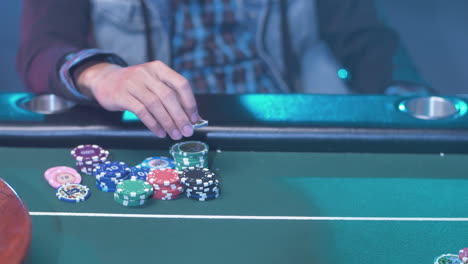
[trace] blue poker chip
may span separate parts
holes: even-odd
[[[103,177],[106,178],[111,179],[115,179],[115,180],[124,178],[129,174],[130,170],[129,166],[123,162],[113,161],[108,161],[106,162],[98,165],[97,164],[93,170],[93,174],[96,178],[98,180]]]
[[[140,165],[144,167],[147,167],[151,169],[162,169],[169,168],[174,169],[175,167],[175,161],[167,157],[161,156],[158,157],[149,157],[142,161]]]
[[[103,184],[99,182],[96,182],[96,186],[98,190],[100,190],[104,192],[115,192],[117,187],[116,188],[116,184],[115,186]]]
[[[128,174],[128,178],[131,179],[137,179],[145,181],[147,180],[147,176],[148,174],[151,170],[151,168],[139,165],[136,166],[131,168],[130,169],[130,173]]]
[[[108,177],[104,175],[98,175],[95,177],[97,182],[98,181],[108,183],[112,183],[116,184],[120,182],[129,178],[129,177],[128,173],[126,176],[122,178],[112,177]]]
[[[86,186],[81,184],[75,183],[67,183],[62,185],[57,189],[56,193],[56,197],[60,200],[66,202],[73,203],[77,203],[85,201],[89,197],[91,193],[89,188]]]

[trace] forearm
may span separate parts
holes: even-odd
[[[66,55],[70,53],[89,48],[89,20],[88,16],[89,4],[87,0],[23,0],[23,7],[21,44],[17,56],[17,69],[20,76],[28,89],[36,93],[55,93],[62,96],[67,97],[71,96],[63,87],[59,77],[58,70]]]

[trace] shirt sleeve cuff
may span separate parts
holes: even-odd
[[[68,54],[64,58],[64,62],[59,65],[59,78],[65,87],[67,91],[77,99],[87,101],[92,101],[92,99],[84,95],[77,90],[73,74],[73,70],[77,67],[92,60],[96,60],[96,62],[107,62],[125,67],[129,65],[124,60],[115,54],[97,49],[88,49],[77,52]]]

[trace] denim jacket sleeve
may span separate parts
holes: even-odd
[[[331,49],[335,56],[340,62],[350,73],[349,85],[354,92],[361,93],[384,93],[385,89],[393,83],[398,77],[396,73],[401,70],[397,69],[396,66],[406,66],[394,62],[395,58],[401,49],[398,37],[396,33],[379,21],[373,0],[319,0],[318,3],[320,32],[323,39],[328,42]],[[409,69],[414,67],[407,65]],[[414,80],[420,80],[418,76]],[[417,75],[416,70],[413,74]],[[407,63],[411,63],[408,59]]]

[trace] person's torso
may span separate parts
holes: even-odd
[[[293,52],[298,55],[298,67],[295,82],[296,87],[295,91],[302,92],[327,93],[349,93],[343,81],[338,78],[336,72],[339,67],[327,46],[320,38],[315,0],[288,0],[287,14],[282,14],[280,7],[280,0],[232,0],[235,5],[234,13],[236,20],[236,26],[232,32],[232,39],[239,40],[246,37],[246,30],[252,35],[254,58],[260,60],[277,86],[277,90],[267,92],[285,92],[289,91],[283,78],[288,70],[284,60],[284,37],[281,24],[287,20],[290,26],[290,46]],[[139,0],[90,0],[92,4],[92,17],[94,28],[94,33],[97,47],[121,55],[131,66],[147,62],[147,44],[145,32],[145,24],[141,5]],[[146,0],[150,16],[150,27],[155,58],[177,68],[174,62],[174,34],[172,26],[174,11],[168,0]],[[234,92],[250,92],[249,89]],[[231,1],[220,0],[220,4]],[[182,39],[188,36],[181,33]],[[210,32],[204,27],[205,33]]]

